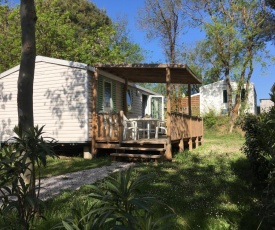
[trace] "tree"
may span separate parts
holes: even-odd
[[[110,63],[133,62],[139,62],[143,60],[143,56],[141,48],[130,40],[129,35],[126,31],[125,26],[118,23],[114,23],[106,14],[106,12],[99,9],[92,3],[86,0],[67,0],[63,1],[47,0],[36,0],[36,9],[38,19],[36,23],[36,34],[37,54],[40,55],[63,59],[87,63],[91,65],[97,63]],[[6,33],[1,33],[0,48],[1,53],[0,72],[4,71],[18,63],[20,59],[20,52],[17,45],[20,44],[20,36],[19,17],[16,16],[19,11],[18,7],[12,8],[7,5],[0,6],[0,7],[0,15],[1,20],[0,27]]]
[[[261,28],[262,28],[262,35],[265,39],[267,41],[273,41],[271,42],[275,43],[275,32],[274,34],[275,28],[275,12],[274,14],[275,6],[275,1],[271,0],[266,0],[266,2],[268,9],[266,12],[263,12],[266,14],[266,18],[265,22]]]
[[[140,9],[138,22],[141,28],[146,31],[147,37],[149,39],[153,39],[157,38],[160,39],[163,50],[168,62],[173,64],[179,61],[179,53],[177,49],[179,46],[179,39],[180,33],[183,33],[183,27],[185,20],[184,14],[182,14],[181,5],[182,7],[181,0],[145,0],[144,2],[145,8]],[[179,101],[179,98],[181,98],[182,93],[185,89],[182,87],[173,84],[172,89],[172,96],[175,101]],[[161,93],[165,93],[165,85],[161,84],[156,84],[154,88]],[[177,110],[178,106],[175,107]]]
[[[22,32],[22,50],[18,81],[17,90],[17,96],[18,118],[18,127],[23,133],[27,133],[31,129],[34,127],[33,112],[33,85],[35,65],[36,52],[35,33],[35,24],[37,19],[36,12],[34,4],[34,0],[21,0],[20,5],[21,30]],[[31,172],[33,168],[34,162],[33,163],[29,157],[30,165],[30,171],[25,173],[24,178],[25,183],[30,185],[29,190],[35,193],[35,178],[31,177]]]
[[[0,31],[1,29],[0,38],[0,73],[19,63],[20,57],[20,52],[21,42],[20,37],[21,33],[20,28],[20,18],[19,7],[13,10],[6,4],[2,4],[4,5],[0,5]]]
[[[138,22],[141,28],[141,29],[145,30],[149,39],[159,38],[163,47],[164,52],[169,63],[176,63],[178,60],[178,53],[175,51],[178,45],[178,40],[180,33],[183,29],[184,18],[181,11],[181,0],[145,0],[144,2],[145,8],[140,9]]]
[[[261,28],[265,20],[263,12],[265,9],[265,2],[257,0],[235,1],[225,0],[219,1],[201,0],[198,4],[203,7],[207,20],[200,19],[206,34],[206,38],[203,43],[203,46],[207,46],[208,48],[206,55],[209,61],[211,60],[210,70],[214,68],[215,72],[224,74],[222,78],[226,80],[228,97],[229,116],[231,117],[231,132],[240,110],[241,105],[241,112],[245,109],[250,80],[254,69],[254,63],[260,56],[260,52],[264,49],[265,45],[260,36]],[[246,86],[246,91],[245,100],[241,102],[240,94],[244,83]],[[237,90],[233,92],[231,84],[232,81],[236,81],[238,85]],[[235,94],[235,100],[233,104],[233,93]]]
[[[202,80],[204,85],[207,84],[213,83],[217,81],[221,80],[221,76],[222,74],[221,69],[217,66],[214,65],[216,57],[212,55],[212,51],[211,46],[210,46],[203,40],[201,41],[197,41],[195,47],[193,47],[185,48],[185,50],[182,54],[182,58],[188,65],[197,76],[203,76]]]

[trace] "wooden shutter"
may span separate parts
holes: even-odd
[[[112,93],[113,107],[113,112],[117,112],[117,107],[116,92],[116,82],[114,81],[112,81]]]
[[[102,111],[103,109],[103,77],[101,76],[100,75],[98,81],[98,85],[97,94],[98,92],[97,99],[97,112]]]

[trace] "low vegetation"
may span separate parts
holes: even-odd
[[[142,164],[138,164],[133,170],[131,179],[134,180],[143,175],[150,175],[153,177],[139,188],[145,193],[143,194],[151,194],[159,199],[162,203],[168,205],[163,208],[153,208],[154,216],[155,220],[173,213],[176,215],[169,218],[175,225],[172,229],[258,229],[268,229],[270,226],[262,220],[262,205],[259,193],[257,187],[252,178],[252,172],[248,161],[240,150],[244,142],[243,136],[237,133],[231,134],[218,134],[209,130],[206,134],[205,139],[205,144],[199,148],[191,152],[186,151],[175,155],[173,162],[168,162],[157,164],[150,163]],[[83,186],[79,191],[70,191],[66,190],[59,196],[46,202],[44,213],[45,219],[36,220],[36,229],[48,229],[53,226],[60,225],[61,221],[69,217],[77,222],[79,216],[83,216],[91,211],[91,207],[95,204],[96,200],[89,195],[95,190],[89,186]],[[97,183],[98,188],[106,188],[106,180]]]
[[[246,132],[245,139],[245,144],[243,149],[246,156],[250,164],[254,176],[261,187],[263,196],[264,206],[264,222],[267,222],[274,227],[275,223],[274,219],[275,213],[275,162],[275,107],[273,107],[268,113],[264,113],[259,116],[246,116],[243,123],[243,128]]]
[[[108,178],[93,185],[84,185],[78,191],[63,190],[59,196],[45,202],[44,207],[41,212],[44,218],[37,217],[31,225],[32,229],[48,229],[52,228],[67,229],[109,229],[115,229],[114,225],[132,227],[132,229],[159,229],[164,225],[161,219],[168,225],[167,229],[272,229],[272,222],[268,221],[266,209],[262,197],[261,184],[254,175],[251,162],[241,150],[243,146],[247,141],[241,133],[227,134],[227,127],[219,123],[221,119],[228,119],[224,117],[220,119],[216,119],[215,124],[206,130],[204,144],[191,152],[187,151],[174,154],[173,162],[155,163],[139,163],[130,172],[114,174],[112,178]],[[42,170],[42,178],[74,171],[103,166],[110,163],[110,159],[106,156],[102,157],[99,157],[91,161],[76,157],[64,157],[49,159],[47,167]],[[152,201],[157,201],[158,205],[152,205]],[[139,185],[135,188],[134,184]]]

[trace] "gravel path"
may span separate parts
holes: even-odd
[[[109,174],[123,170],[125,170],[134,165],[134,163],[113,162],[110,166],[104,166],[100,168],[97,168],[75,172],[43,179],[41,179],[41,185],[40,196],[39,196],[42,200],[46,200],[59,194],[61,190],[66,189],[75,190],[79,189],[82,185],[87,184],[92,184],[99,180],[100,180],[108,176]]]

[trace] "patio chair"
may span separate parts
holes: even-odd
[[[164,134],[167,134],[166,121],[167,120],[161,120],[163,121],[158,121],[156,127],[155,137],[157,140],[159,132],[160,130],[164,131]]]
[[[129,135],[129,130],[131,133],[131,138],[135,140],[137,140],[138,136],[138,129],[136,121],[132,121],[128,119],[124,114],[123,116],[123,127],[124,125],[123,134],[123,140],[127,140]]]

